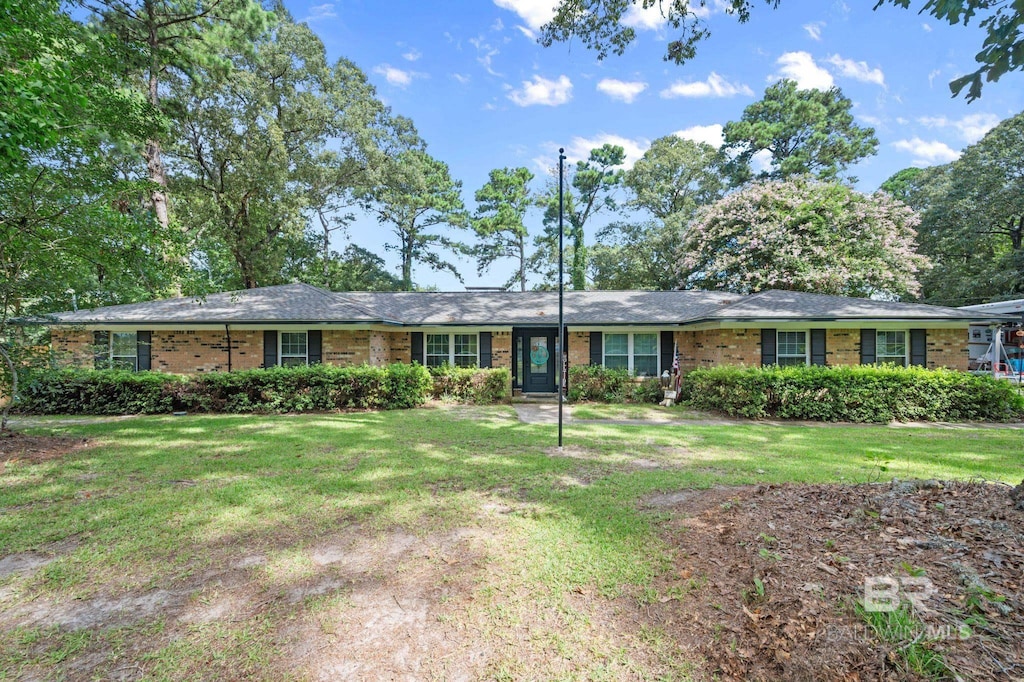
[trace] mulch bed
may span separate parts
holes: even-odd
[[[661,529],[678,550],[673,570],[659,578],[660,600],[646,609],[649,625],[663,629],[679,642],[693,643],[707,662],[706,672],[722,679],[755,679],[906,680],[920,677],[905,660],[904,647],[912,642],[944,657],[948,679],[1024,679],[1024,487],[982,483],[923,481],[892,482],[883,484],[841,485],[794,485],[721,488],[647,500],[672,517]],[[920,603],[913,611],[922,628],[883,642],[856,612],[854,604],[865,596],[865,578],[885,575],[902,587],[901,597]]]

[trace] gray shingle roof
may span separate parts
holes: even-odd
[[[330,292],[305,284],[291,284],[212,294],[203,299],[184,297],[55,314],[58,323],[75,324],[129,323],[197,323],[296,322],[322,321],[337,322],[375,322],[381,320],[379,316],[355,303],[341,299]]]
[[[237,323],[383,323],[413,326],[469,325],[473,326],[556,325],[558,318],[558,292],[356,292],[334,293],[301,283],[209,295],[206,299],[179,298],[61,313],[53,316],[58,324],[211,324]],[[998,315],[960,309],[774,290],[746,296],[726,292],[691,291],[590,291],[565,293],[565,323],[572,326],[629,325],[674,325],[704,321],[805,320],[891,320],[975,321],[999,319]]]
[[[346,293],[338,295],[368,308],[385,312],[388,318],[410,325],[521,325],[558,324],[558,292],[401,292],[397,293]],[[564,312],[566,325],[674,324],[707,314],[726,303],[738,300],[739,295],[704,291],[569,291],[564,295]]]
[[[967,321],[999,317],[955,308],[920,304],[906,303],[778,290],[769,290],[747,296],[732,304],[718,309],[707,317],[714,320],[853,320],[857,319],[940,320]]]

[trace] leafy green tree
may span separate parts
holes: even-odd
[[[381,186],[374,189],[369,206],[382,224],[390,227],[398,241],[386,245],[387,250],[398,252],[400,257],[402,290],[413,291],[413,268],[416,263],[421,263],[436,271],[448,271],[462,281],[458,268],[446,259],[440,248],[463,255],[469,248],[438,229],[444,227],[467,228],[468,219],[461,196],[461,182],[452,179],[447,164],[432,157],[423,149],[413,148],[402,152],[395,160],[394,171]]]
[[[292,258],[286,266],[284,273],[287,279],[300,281],[334,291],[399,291],[403,288],[401,280],[389,272],[383,259],[369,250],[350,243],[345,248],[343,252],[331,252],[325,262],[318,238],[312,238],[307,241],[306,248],[292,254]]]
[[[947,305],[965,305],[1020,297],[1024,292],[1024,162],[1024,113],[1001,122],[977,143],[966,148],[961,158],[951,164],[920,170],[906,186],[907,202],[921,213],[920,251],[933,260],[935,266],[923,279],[923,299],[928,302]],[[886,181],[883,187],[891,185],[908,174],[902,172]]]
[[[729,165],[734,184],[741,184],[751,177],[750,162],[757,152],[766,151],[771,154],[771,169],[760,174],[760,178],[783,179],[796,175],[812,174],[824,180],[834,180],[852,163],[876,153],[878,143],[873,129],[856,126],[852,113],[852,103],[836,86],[827,90],[801,90],[793,80],[784,79],[767,88],[762,99],[746,107],[740,120],[727,123],[723,132],[724,139],[723,150],[735,154]]]
[[[235,264],[235,275],[228,283],[250,288],[282,281],[285,264],[304,248],[310,216],[318,217],[324,234],[322,243],[329,256],[330,233],[346,220],[338,211],[367,191],[380,166],[391,163],[378,145],[387,127],[388,113],[359,69],[345,59],[329,65],[323,45],[306,24],[295,24],[282,9],[275,27],[257,42],[254,49],[234,56],[235,65],[228,78],[218,78],[216,71],[205,77],[178,81],[171,92],[180,106],[185,138],[169,150],[175,177],[171,187],[187,200],[180,210],[206,251],[228,253]],[[224,262],[209,252],[201,259],[207,263]],[[329,257],[323,260],[325,280],[330,270]]]
[[[475,193],[478,208],[471,224],[480,242],[474,249],[478,264],[478,274],[483,274],[497,259],[512,258],[519,266],[504,287],[509,288],[518,283],[522,292],[526,290],[527,276],[527,263],[526,244],[528,232],[524,223],[525,215],[536,204],[528,186],[535,176],[527,169],[521,166],[514,169],[506,168],[490,170],[488,182]]]
[[[774,288],[837,295],[902,297],[915,296],[920,290],[916,275],[928,265],[928,260],[915,251],[915,230],[919,218],[913,210],[884,193],[866,196],[841,183],[822,182],[805,176],[782,181],[756,182],[699,211],[682,244],[679,283],[685,288],[715,289],[748,293]]]
[[[600,290],[665,290],[675,288],[678,284],[678,275],[676,271],[677,250],[682,239],[682,224],[678,218],[683,213],[671,214],[666,221],[652,220],[638,223],[630,222],[613,222],[598,231],[595,244],[590,248],[589,272],[593,288]]]
[[[610,53],[621,56],[636,37],[636,32],[623,18],[632,9],[658,7],[668,27],[679,32],[678,39],[668,41],[664,59],[682,65],[696,56],[697,44],[711,35],[702,15],[708,0],[562,0],[558,1],[553,19],[541,28],[540,43],[545,46],[578,39],[587,47],[596,51],[600,60]],[[1003,0],[923,0],[919,11],[951,25],[962,23],[966,26],[974,18],[985,35],[982,48],[975,58],[980,67],[974,72],[958,78],[950,83],[951,92],[957,97],[966,87],[968,103],[981,96],[983,79],[993,83],[1007,72],[1024,68],[1021,5]],[[741,23],[749,20],[755,0],[725,0],[726,11],[736,16]],[[911,7],[911,0],[875,0],[874,9],[890,4],[906,9]],[[772,8],[778,7],[782,0],[764,0]]]
[[[705,143],[668,135],[654,141],[644,154],[624,176],[624,184],[635,195],[629,205],[645,209],[657,218],[664,220],[675,214],[691,215],[698,207],[716,201],[724,194],[727,184],[723,171],[725,160],[720,151]]]
[[[215,70],[228,71],[232,62],[224,56],[243,52],[269,25],[273,16],[254,0],[86,0],[82,3],[100,18],[100,28],[123,43],[125,59],[122,67],[130,72],[152,108],[162,113],[166,111],[162,97],[172,82]],[[150,204],[158,222],[165,228],[170,224],[167,191],[169,181],[163,158],[168,130],[148,136],[141,148],[151,181]]]
[[[624,172],[620,167],[625,161],[625,152],[621,146],[606,144],[601,147],[591,150],[587,160],[578,162],[563,187],[564,201],[564,230],[568,243],[567,250],[570,264],[570,282],[573,290],[585,290],[588,265],[585,228],[590,220],[601,212],[618,210],[619,206],[615,199],[616,190],[623,184]],[[545,269],[545,278],[549,283],[553,280],[557,263],[558,223],[559,207],[557,177],[539,201],[544,208],[543,224],[546,230],[535,239],[537,249],[531,260],[532,265]]]

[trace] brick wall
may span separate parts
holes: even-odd
[[[353,366],[371,363],[371,334],[378,334],[367,330],[324,330],[322,334],[322,363],[338,366]],[[379,350],[377,358],[382,357]]]
[[[410,332],[388,332],[384,333],[388,340],[389,352],[387,360],[388,363],[402,362],[407,364],[411,363],[411,336]]]
[[[151,368],[155,371],[184,374],[224,371],[228,370],[228,346],[225,331],[201,330],[183,331],[161,331],[152,333]],[[263,331],[231,331],[231,365],[234,370],[254,369],[263,366]]]
[[[927,340],[927,364],[929,368],[943,367],[964,371],[968,370],[969,352],[968,348],[969,340],[969,333],[967,329],[929,329]]]
[[[860,364],[861,342],[861,329],[827,329],[826,334],[826,364],[830,366],[847,366]]]
[[[55,328],[51,332],[51,347],[57,356],[58,361],[63,365],[86,368],[92,368],[94,363],[93,340],[93,332],[78,330]]]
[[[586,366],[590,364],[590,332],[584,331],[568,332],[568,363],[570,367],[577,366]]]
[[[693,332],[692,354],[697,367],[704,367],[720,365],[736,365],[759,366],[761,359],[760,338],[761,340],[761,329],[720,329],[718,330],[706,330]]]
[[[506,332],[493,332],[491,338],[491,349],[492,353],[491,364],[492,368],[504,368],[511,371],[512,365],[512,336],[511,331]]]

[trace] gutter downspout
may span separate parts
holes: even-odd
[[[229,324],[225,323],[225,329],[227,345],[227,367],[229,374],[232,370],[232,343]]]

